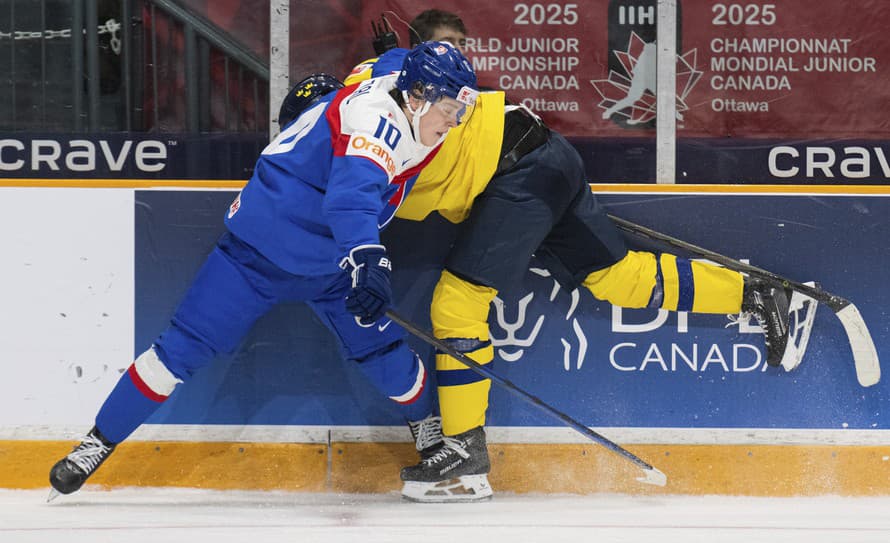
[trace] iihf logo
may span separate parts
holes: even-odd
[[[657,0],[611,0],[608,9],[609,79],[590,81],[601,97],[598,107],[602,109],[602,119],[608,119],[625,128],[654,128],[656,115]],[[704,73],[696,67],[697,53],[695,49],[681,54],[681,0],[677,0],[677,109],[678,120],[682,121],[684,112],[689,109],[685,99]]]

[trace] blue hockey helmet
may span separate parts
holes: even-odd
[[[279,127],[283,128],[326,94],[344,87],[338,79],[326,73],[316,73],[305,78],[294,86],[288,93],[281,105],[278,119]]]
[[[476,76],[470,63],[463,54],[448,42],[424,42],[414,48],[407,54],[396,84],[401,91],[432,104],[446,97],[453,99],[468,107],[472,107],[478,92]],[[462,113],[457,122],[467,117]]]

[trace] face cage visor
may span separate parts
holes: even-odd
[[[465,86],[461,88],[456,97],[449,96],[450,93],[445,88],[432,85],[421,86],[418,84],[415,88],[414,96],[437,108],[448,117],[454,120],[456,126],[467,122],[471,116],[474,109],[478,91]]]

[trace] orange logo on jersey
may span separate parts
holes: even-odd
[[[387,149],[361,135],[350,137],[349,147],[352,152],[347,152],[347,154],[353,154],[370,158],[385,168],[390,177],[396,175],[396,163]]]

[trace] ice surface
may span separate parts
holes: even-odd
[[[464,543],[586,542],[607,543],[635,542],[646,543],[762,543],[766,542],[821,543],[887,543],[890,539],[890,497],[872,498],[821,497],[817,498],[775,498],[596,495],[592,496],[496,494],[493,501],[473,504],[419,504],[403,502],[397,494],[361,495],[128,488],[105,491],[88,488],[70,496],[61,496],[50,504],[44,503],[49,490],[0,490],[0,541],[14,543],[182,542],[197,543],[275,543],[279,542],[370,543]]]

